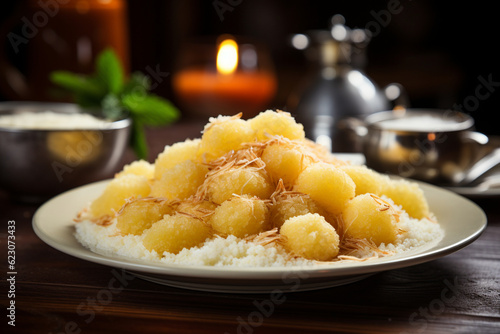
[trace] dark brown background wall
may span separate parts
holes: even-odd
[[[374,81],[382,86],[391,82],[399,82],[407,89],[412,107],[451,108],[456,104],[462,104],[467,97],[473,96],[479,84],[478,77],[488,78],[499,85],[490,87],[493,91],[487,99],[481,100],[479,107],[469,112],[476,120],[478,130],[492,134],[500,134],[497,120],[500,113],[499,95],[500,83],[498,40],[500,29],[493,2],[457,2],[422,0],[400,0],[399,5],[402,9],[399,13],[391,16],[371,42],[368,51],[368,62],[364,70]],[[269,47],[276,65],[280,82],[280,89],[271,107],[280,108],[286,106],[286,98],[295,85],[303,77],[307,63],[302,53],[291,48],[287,42],[289,35],[311,29],[325,29],[332,14],[342,13],[350,27],[365,27],[367,23],[377,19],[392,1],[317,1],[295,0],[218,0],[231,5],[233,11],[226,11],[222,21],[214,6],[214,0],[189,0],[128,0],[129,11],[131,70],[141,70],[158,63],[163,71],[173,72],[175,58],[181,44],[191,38],[204,35],[214,36],[224,33],[229,33],[253,37],[262,41]],[[22,1],[3,0],[0,6],[0,20],[5,21]],[[176,101],[169,83],[158,85],[156,93]],[[1,91],[0,99],[6,99]]]

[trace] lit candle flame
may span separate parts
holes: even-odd
[[[225,74],[230,74],[235,71],[238,64],[238,46],[235,41],[230,39],[226,39],[220,44],[217,56],[217,69],[220,73]]]

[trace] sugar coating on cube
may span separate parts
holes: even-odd
[[[326,211],[320,208],[308,195],[302,194],[292,194],[288,195],[284,195],[278,196],[272,206],[271,211],[271,215],[272,221],[275,227],[281,227],[286,220],[293,217],[303,215],[310,213],[316,213],[325,216],[327,215]]]
[[[140,175],[129,174],[116,178],[114,178],[106,187],[102,194],[90,204],[90,212],[94,218],[106,215],[114,216],[125,203],[128,198],[139,198],[148,196],[151,189],[147,178]]]
[[[207,193],[210,200],[215,203],[220,204],[229,199],[235,194],[238,195],[248,195],[258,197],[262,199],[268,199],[274,190],[274,187],[263,172],[254,168],[235,168],[219,173],[209,180],[207,178]]]
[[[212,161],[233,150],[237,150],[241,148],[243,143],[252,142],[254,138],[254,131],[250,126],[247,121],[243,120],[238,117],[220,116],[217,118],[211,118],[211,121],[205,127],[201,140],[198,152],[198,156],[205,161]]]
[[[394,209],[386,202],[379,197],[373,194],[363,194],[357,196],[348,202],[342,213],[342,218],[344,226],[344,235],[349,238],[364,239],[370,240],[378,246],[382,243],[387,244],[395,242],[398,232],[397,220]]]
[[[400,205],[412,218],[422,219],[430,216],[429,206],[423,191],[416,182],[414,182],[402,179],[391,179],[385,185],[381,191],[382,194],[385,195],[393,200],[395,204]]]
[[[161,220],[153,224],[151,228],[146,231],[143,241],[143,245],[150,251],[155,251],[159,254],[166,252],[176,254],[186,247],[188,249],[202,244],[205,240],[211,236],[211,230],[209,226],[201,220],[184,214],[175,214],[170,216],[166,216]]]
[[[293,185],[299,175],[310,163],[310,159],[303,154],[297,149],[278,142],[266,147],[263,152],[261,158],[266,165],[266,169],[273,181],[276,182],[281,178],[286,185],[289,186]]]
[[[279,232],[285,239],[284,243],[285,247],[295,254],[311,260],[324,261],[329,261],[336,257],[339,252],[339,237],[335,229],[323,217],[318,214],[310,214],[293,217],[284,222]]]
[[[314,200],[324,209],[333,214],[337,215],[341,213],[347,202],[355,196],[355,182],[342,170],[328,163],[320,162],[311,165],[304,170],[299,176],[296,181],[295,190],[309,195]]]
[[[295,119],[287,112],[279,111],[267,110],[260,113],[256,116],[248,121],[252,129],[256,132],[256,136],[259,141],[264,141],[270,139],[271,136],[278,135],[291,139],[303,139],[305,135],[304,129],[302,124],[296,123]]]
[[[124,175],[131,174],[147,177],[145,178],[149,179],[153,179],[155,170],[153,165],[148,162],[144,160],[138,160],[124,166],[124,168],[120,172],[115,175],[115,177],[120,177]]]
[[[270,229],[269,210],[264,201],[254,197],[244,196],[236,196],[224,202],[214,210],[214,214],[210,217],[210,224],[215,231],[223,235],[233,235],[241,238],[262,232]]]
[[[204,165],[190,160],[186,160],[169,169],[165,170],[161,178],[154,181],[151,191],[151,195],[155,197],[163,197],[169,199],[186,199],[195,194],[199,186],[203,184],[205,180],[205,176],[209,169]]]
[[[187,138],[185,141],[176,143],[170,146],[166,146],[163,152],[158,155],[155,161],[154,167],[155,169],[155,178],[160,179],[164,172],[178,164],[187,160],[194,160],[196,159],[199,146],[201,139],[196,139],[192,140]]]
[[[389,178],[385,175],[383,175],[363,165],[347,165],[339,167],[350,176],[354,182],[356,186],[356,195],[368,193],[372,193],[378,195],[380,195],[385,183],[389,182]]]
[[[117,216],[117,228],[124,234],[128,234],[141,235],[145,230],[150,228],[152,224],[162,219],[164,215],[173,214],[174,210],[172,206],[170,206],[168,201],[160,200],[153,198],[142,198],[128,203],[122,207]]]

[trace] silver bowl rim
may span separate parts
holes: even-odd
[[[473,118],[469,115],[459,111],[448,109],[414,108],[408,108],[401,111],[401,115],[398,115],[398,110],[389,110],[377,112],[369,115],[364,118],[364,121],[367,127],[383,131],[414,133],[418,134],[421,133],[436,132],[436,131],[403,130],[381,127],[378,123],[387,120],[401,118],[407,115],[430,115],[442,118],[448,117],[457,119],[456,125],[451,129],[444,129],[438,132],[457,132],[467,130],[473,128],[475,122]],[[449,116],[445,116],[446,113]]]
[[[76,113],[83,108],[77,105],[78,104],[62,102],[48,102],[26,101],[4,101],[0,103],[0,116],[4,114],[11,114],[16,109],[21,108],[43,110],[50,110],[57,113]],[[103,127],[76,129],[63,129],[59,128],[47,129],[36,129],[14,128],[4,127],[0,125],[0,132],[30,133],[41,132],[57,132],[80,131],[100,131],[124,129],[130,127],[132,123],[132,118],[125,118],[109,122],[109,125]],[[67,111],[72,110],[74,111]]]

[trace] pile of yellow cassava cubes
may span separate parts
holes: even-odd
[[[87,213],[91,220],[98,222],[112,222],[116,218],[116,226],[122,234],[142,235],[145,248],[161,255],[164,251],[176,254],[183,249],[202,245],[208,238],[233,236],[250,240],[257,235],[270,234],[293,256],[320,261],[335,260],[343,248],[343,244],[363,240],[376,247],[382,244],[395,243],[398,235],[404,233],[398,225],[402,208],[412,218],[421,219],[430,216],[428,204],[418,184],[400,179],[391,179],[364,166],[354,165],[336,159],[320,146],[305,138],[303,127],[286,112],[267,110],[248,120],[241,119],[240,115],[211,118],[200,138],[177,143],[166,147],[153,164],[140,160],[124,167],[107,186],[102,194],[91,203]]]

